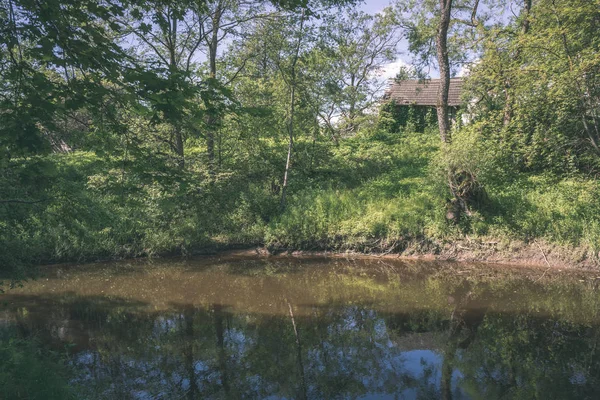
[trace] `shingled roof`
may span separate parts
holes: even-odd
[[[390,87],[384,95],[384,99],[388,100],[392,100],[399,104],[427,106],[436,106],[437,102],[437,96],[440,80],[438,79],[429,79],[427,80],[411,80],[393,81]],[[450,82],[448,106],[460,106],[463,81],[463,78],[452,78]]]

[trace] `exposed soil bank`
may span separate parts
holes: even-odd
[[[586,248],[562,246],[535,241],[531,242],[498,240],[463,239],[445,242],[422,241],[418,242],[396,243],[392,246],[369,249],[319,248],[315,246],[309,249],[276,248],[247,244],[216,243],[212,246],[198,248],[183,255],[176,251],[148,256],[133,257],[128,259],[161,258],[175,258],[193,256],[222,256],[251,257],[288,256],[351,257],[355,258],[360,257],[436,261],[452,261],[456,262],[502,264],[506,265],[585,271],[600,271],[600,254],[595,254]],[[124,260],[129,258],[113,258],[53,263],[42,263],[38,266],[97,263],[108,261]]]
[[[274,255],[307,256],[350,257],[368,257],[418,259],[434,261],[451,261],[502,264],[517,266],[539,267],[561,269],[588,270],[600,270],[600,254],[595,254],[584,248],[560,246],[536,241],[528,243],[521,241],[513,241],[509,242],[472,240],[465,239],[446,243],[429,243],[426,247],[421,244],[409,243],[402,251],[375,251],[365,252],[353,250],[341,251],[335,249],[313,250],[279,249],[271,249],[263,247],[256,247],[241,249],[224,249],[214,252],[198,251],[196,255],[217,254],[243,256],[267,256]]]

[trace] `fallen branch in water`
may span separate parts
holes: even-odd
[[[544,259],[548,267],[540,277],[533,282],[536,282],[542,279],[548,271],[549,270],[551,269],[551,265],[548,260],[545,253],[537,241],[534,240],[534,242],[538,247],[543,256]]]
[[[538,247],[543,256],[544,259],[549,268],[551,267],[551,266],[546,256],[546,255],[541,247],[538,242],[534,240],[534,242]]]

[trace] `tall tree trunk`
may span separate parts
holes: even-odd
[[[504,109],[503,124],[505,127],[509,125],[512,119],[513,107],[513,99],[511,93],[511,82],[510,77],[505,80],[505,104]],[[522,12],[523,16],[522,24],[521,29],[521,33],[524,35],[528,33],[530,25],[529,16],[531,10],[532,4],[532,0],[524,0],[524,4]],[[514,59],[518,61],[520,57],[521,50],[520,46],[518,46],[514,55]]]
[[[177,162],[180,169],[184,169],[185,167],[184,145],[182,131],[180,127],[177,124],[175,127],[174,125],[175,147],[176,153],[178,158]]]
[[[529,15],[531,10],[532,4],[532,0],[524,0],[524,7],[523,12],[524,14],[524,18],[522,22],[522,32],[523,34],[527,34],[529,30],[530,24]]]
[[[212,18],[212,33],[208,44],[209,50],[209,59],[210,77],[216,80],[217,64],[216,65],[219,40],[220,25],[223,12],[222,4],[219,0]],[[210,175],[214,175],[215,171],[215,132],[217,128],[218,119],[213,111],[209,110],[209,114],[207,120],[207,129],[206,133],[207,143],[207,151],[209,166],[209,171]]]
[[[170,28],[167,43],[168,43],[169,59],[169,76],[171,80],[178,72],[176,50],[177,52],[177,18],[171,16],[168,10],[167,14]],[[171,122],[173,126],[173,130],[175,143],[175,151],[178,159],[177,161],[180,169],[184,169],[185,167],[184,146],[183,135],[181,127],[181,121],[174,117],[175,120]]]
[[[292,155],[294,139],[294,122],[293,122],[295,110],[295,84],[291,87],[290,104],[290,115],[288,123],[288,149],[285,169],[283,182],[282,189],[281,204],[281,208],[284,209],[286,204],[286,197],[288,184],[289,174],[291,167]]]
[[[352,74],[351,77],[350,87],[351,91],[351,95],[349,107],[348,117],[349,123],[348,121],[347,131],[353,134],[356,129],[355,121],[356,115],[356,94],[357,90],[355,84],[356,78],[354,74]]]
[[[511,92],[511,88],[510,79],[506,78],[504,86],[505,96],[505,100],[503,120],[503,126],[505,127],[509,125],[512,119],[513,103]]]
[[[297,42],[292,62],[289,84],[291,89],[290,98],[290,107],[288,119],[288,150],[282,188],[282,193],[280,205],[282,210],[285,209],[287,190],[289,179],[289,175],[291,168],[292,157],[294,138],[294,125],[295,107],[296,85],[297,84],[296,77],[296,68],[299,57],[304,27],[306,12],[303,8],[301,16]]]
[[[440,83],[438,91],[438,96],[436,109],[437,109],[438,122],[441,140],[444,144],[450,142],[450,123],[448,105],[448,101],[450,81],[450,68],[447,43],[447,39],[451,16],[452,4],[452,0],[440,0],[441,13],[437,33],[436,42],[438,63],[440,75]]]

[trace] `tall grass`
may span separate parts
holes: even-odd
[[[377,133],[346,139],[338,146],[328,145],[318,150],[325,159],[307,169],[297,168],[291,177],[290,195],[285,210],[279,208],[279,195],[271,189],[272,177],[253,173],[252,169],[223,174],[213,183],[207,181],[202,171],[152,170],[153,166],[122,169],[121,160],[104,159],[90,153],[73,153],[15,161],[0,178],[0,187],[8,198],[30,198],[44,200],[34,204],[0,204],[0,271],[37,263],[90,260],[163,254],[188,254],[200,249],[241,245],[265,245],[278,248],[355,250],[364,251],[399,250],[408,242],[452,240],[466,235],[526,240],[539,239],[563,245],[587,247],[597,253],[600,249],[600,186],[596,181],[582,176],[528,175],[504,171],[482,152],[473,136],[458,134],[450,150],[441,155],[436,132],[420,133],[403,132],[396,134]],[[447,162],[448,156],[461,167],[475,170],[488,194],[488,202],[474,213],[467,224],[455,226],[445,220],[446,206],[449,197],[439,163]]]

